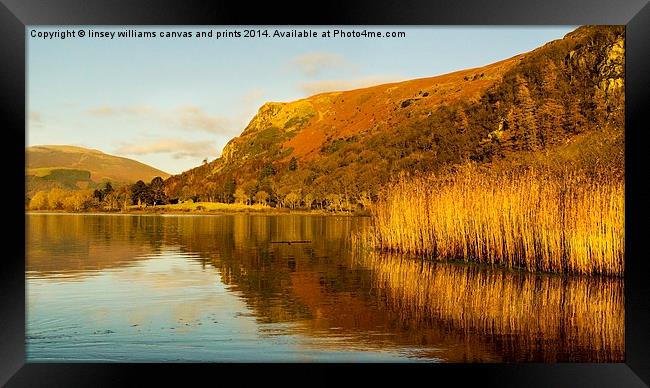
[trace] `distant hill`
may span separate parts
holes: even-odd
[[[278,200],[292,191],[320,199],[333,192],[352,199],[364,191],[374,194],[387,182],[398,174],[449,170],[458,164],[473,160],[489,168],[509,168],[513,164],[547,163],[588,165],[608,161],[612,168],[623,169],[624,134],[624,26],[584,26],[535,50],[479,68],[467,69],[444,75],[375,86],[354,90],[324,93],[288,103],[272,102],[264,104],[242,133],[226,145],[220,158],[166,180],[166,190],[172,196],[183,198],[232,200],[233,191],[241,187],[249,196],[262,189],[271,195],[271,201]]]
[[[67,189],[92,188],[105,181],[110,181],[116,185],[132,183],[141,180],[148,182],[156,176],[167,178],[169,174],[137,161],[122,157],[106,154],[97,150],[74,146],[60,145],[39,145],[26,148],[26,170],[27,190],[28,194],[40,190],[47,190],[54,187]]]

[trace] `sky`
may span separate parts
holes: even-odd
[[[241,27],[121,27],[89,26],[55,27],[27,26],[27,145],[62,144],[80,146],[134,159],[173,174],[181,172],[218,157],[227,141],[240,134],[263,103],[270,101],[291,101],[321,92],[350,89],[390,82],[438,75],[458,70],[486,65],[531,50],[574,30],[578,26],[472,27]],[[406,37],[390,38],[314,38],[246,37],[216,38],[216,32],[241,32],[250,29],[287,32],[306,29],[319,32],[338,29],[346,31],[404,31]],[[86,36],[43,38],[43,32],[63,32],[67,31],[115,32],[113,39]],[[116,32],[130,30],[157,32],[157,38],[118,38]],[[160,32],[184,32],[193,32],[193,38],[160,37]],[[195,37],[196,31],[211,31],[214,37]]]

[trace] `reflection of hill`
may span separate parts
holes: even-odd
[[[349,244],[349,235],[368,225],[368,218],[248,215],[227,216],[137,216],[37,215],[29,216],[27,269],[30,276],[84,276],[98,270],[133,264],[137,260],[161,253],[214,266],[219,270],[222,283],[242,298],[260,323],[278,324],[263,335],[301,334],[300,346],[336,350],[356,348],[418,352],[413,355],[455,362],[474,361],[622,361],[624,349],[624,319],[623,284],[620,279],[566,277],[504,271],[477,266],[438,264],[355,251]],[[195,280],[190,273],[169,273],[157,262],[153,268],[127,272],[133,282],[165,287],[176,281]],[[275,244],[280,240],[311,240],[309,244]]]
[[[26,251],[26,270],[30,276],[39,276],[62,275],[68,277],[82,276],[91,272],[125,265],[160,248],[163,229],[160,219],[155,217],[111,216],[52,214],[31,214],[27,216]]]
[[[368,219],[352,219],[348,217],[263,216],[234,215],[221,217],[177,217],[178,243],[182,249],[197,253],[220,269],[222,281],[236,291],[241,291],[251,305],[255,306],[260,320],[267,322],[291,321],[309,316],[309,312],[295,307],[296,302],[291,290],[291,273],[312,270],[328,273],[341,262],[341,258],[348,257],[347,237],[352,230],[358,230],[359,223],[366,223]],[[310,244],[274,244],[273,241],[310,240]],[[278,309],[278,302],[286,304],[284,308]],[[333,280],[342,284],[347,282],[340,280]],[[335,273],[329,275],[334,278]]]
[[[179,219],[180,224],[191,223],[178,229],[192,233],[179,233],[180,245],[209,259],[222,272],[222,281],[241,294],[261,322],[270,323],[296,322],[300,333],[320,338],[346,337],[346,346],[358,344],[368,347],[431,347],[424,355],[438,357],[450,361],[622,361],[624,349],[624,317],[622,281],[613,279],[575,278],[501,271],[475,266],[437,265],[392,257],[363,256],[357,260],[352,258],[348,238],[360,220],[305,217],[235,216],[186,221]],[[277,240],[313,240],[312,244],[302,245],[270,244]],[[197,230],[211,230],[210,236],[197,234]],[[342,346],[332,341],[332,346]]]

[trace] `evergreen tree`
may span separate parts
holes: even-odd
[[[107,181],[103,190],[103,194],[106,195],[111,194],[114,190],[110,181]]]
[[[164,191],[164,180],[160,177],[156,177],[152,179],[152,180],[149,186],[152,204],[157,205],[166,203],[167,199],[166,195]]]
[[[223,191],[224,193],[224,202],[227,203],[233,203],[234,199],[234,194],[236,190],[236,184],[235,180],[231,178],[226,180]]]
[[[523,140],[523,148],[527,150],[535,150],[539,148],[540,144],[535,117],[536,104],[531,95],[526,79],[519,74],[516,79],[517,90],[515,97],[516,109],[515,120],[517,125],[516,132],[517,137]]]
[[[93,193],[93,198],[95,199],[100,203],[102,202],[104,194],[103,193],[101,190],[95,189]]]
[[[141,180],[138,180],[131,188],[131,204],[148,204],[152,203],[151,193],[148,186]]]
[[[296,170],[298,166],[297,159],[294,157],[292,157],[289,163],[289,169],[290,171],[294,171]]]
[[[564,136],[563,123],[564,107],[559,103],[553,99],[549,98],[544,103],[539,110],[539,134],[541,146],[546,147],[552,144],[553,139],[559,139]]]

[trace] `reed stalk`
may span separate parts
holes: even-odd
[[[624,182],[619,178],[602,173],[596,176],[568,170],[562,172],[528,171],[518,173],[481,171],[471,165],[449,175],[403,176],[384,189],[373,211],[372,244],[380,250],[418,255],[437,260],[458,260],[525,268],[532,271],[585,274],[624,275]]]

